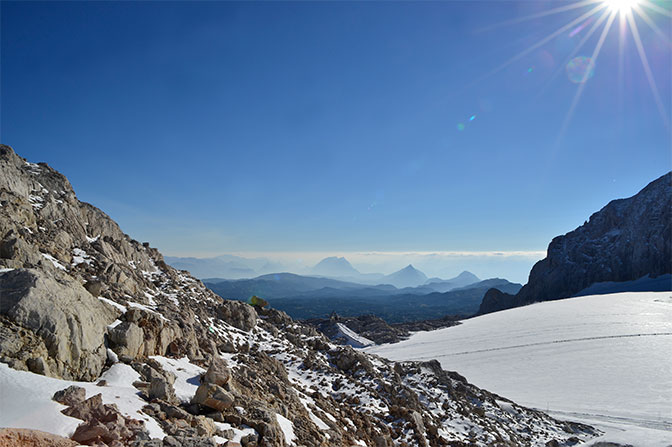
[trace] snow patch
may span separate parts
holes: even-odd
[[[286,445],[291,445],[295,443],[296,437],[293,425],[291,421],[280,414],[276,413],[276,419],[284,435]]]
[[[41,254],[44,258],[48,260],[57,268],[64,271],[67,271],[66,267],[61,264],[57,259],[50,255],[45,253],[41,253]]]

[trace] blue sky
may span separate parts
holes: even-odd
[[[626,34],[620,74],[617,25],[609,33],[569,124],[562,128],[579,83],[570,82],[564,68],[567,56],[595,22],[577,24],[494,74],[487,73],[594,6],[506,25],[502,22],[545,11],[568,2],[451,1],[443,2],[117,2],[2,2],[1,140],[31,161],[45,161],[68,176],[80,198],[105,210],[134,238],[148,241],[166,254],[204,256],[224,253],[410,251],[543,251],[552,237],[570,231],[612,199],[629,196],[671,168],[670,129],[661,118],[630,32]],[[670,114],[671,49],[642,19],[635,19],[665,113]],[[670,19],[646,9],[661,31],[670,35]],[[600,35],[597,31],[576,56],[591,56]]]

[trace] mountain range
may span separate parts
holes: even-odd
[[[280,273],[261,276],[253,279],[233,280],[207,279],[203,282],[213,291],[223,298],[246,301],[253,295],[261,296],[270,301],[273,307],[285,311],[292,317],[302,319],[327,317],[333,310],[344,316],[353,316],[372,314],[383,318],[390,322],[404,322],[438,318],[447,315],[469,316],[476,313],[486,291],[494,287],[508,293],[516,293],[522,285],[499,278],[494,278],[476,282],[444,292],[436,292],[430,284],[413,287],[398,288],[390,284],[369,285],[349,282],[320,277],[309,277],[287,273]],[[466,272],[461,275],[462,281],[455,281],[453,285],[463,284],[477,278],[475,275]],[[414,274],[410,269],[406,268],[402,272]]]
[[[27,445],[123,447],[213,447],[217,445],[273,447],[292,445],[321,446],[466,445],[567,446],[589,441],[599,434],[592,426],[559,420],[474,386],[456,372],[443,370],[437,360],[395,362],[334,344],[314,329],[278,310],[219,298],[189,273],[170,268],[159,251],[124,234],[117,224],[98,208],[79,201],[68,179],[47,165],[28,163],[7,146],[0,145],[0,386],[0,438],[7,445]]]

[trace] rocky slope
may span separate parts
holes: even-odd
[[[614,200],[592,216],[584,225],[565,235],[554,238],[549,245],[546,258],[536,263],[530,273],[528,283],[515,295],[510,295],[491,288],[485,296],[479,310],[482,314],[542,301],[571,297],[595,283],[633,281],[648,275],[655,277],[672,272],[672,173],[668,173],[649,184],[635,196],[625,199]]]
[[[377,344],[396,343],[408,338],[412,332],[434,330],[459,324],[456,317],[448,316],[441,318],[405,323],[397,323],[389,324],[382,319],[374,315],[364,315],[353,317],[346,317],[333,313],[330,318],[305,320],[304,323],[313,326],[336,343],[343,344],[351,344],[348,337],[344,337],[339,328],[339,324],[344,325],[352,331],[361,336],[372,341]]]
[[[590,427],[558,421],[538,411],[527,409],[473,386],[458,374],[442,370],[436,361],[396,363],[334,344],[310,326],[298,323],[281,312],[221,299],[186,272],[168,267],[159,252],[128,237],[103,211],[79,201],[66,178],[46,165],[28,163],[7,146],[0,146],[0,361],[10,366],[0,365],[0,393],[12,412],[0,412],[0,423],[15,428],[43,429],[49,416],[60,422],[63,415],[46,413],[60,410],[79,426],[67,434],[81,444],[103,446],[296,446],[442,446],[567,446],[592,437],[596,432]],[[58,403],[37,403],[41,417],[11,418],[46,393]],[[29,408],[26,414],[33,415],[37,408]],[[60,429],[65,422],[51,425]]]

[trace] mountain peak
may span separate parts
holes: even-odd
[[[419,286],[420,285],[427,281],[427,277],[424,273],[417,269],[410,264],[398,271],[384,277],[382,281],[393,285],[398,288],[411,287]]]
[[[465,281],[467,280],[472,282],[476,282],[481,281],[479,277],[478,277],[474,274],[470,272],[465,270],[458,275],[452,280],[456,280]]]
[[[355,269],[345,257],[332,256],[323,259],[312,268],[311,272],[316,275],[333,277],[356,276],[360,275],[360,272]]]

